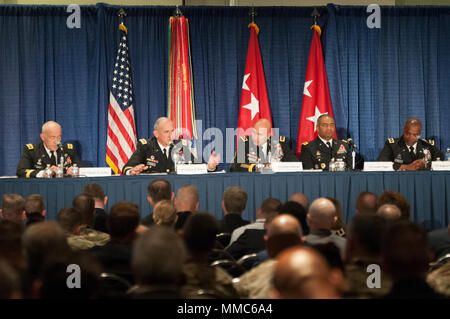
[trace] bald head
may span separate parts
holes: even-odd
[[[338,297],[336,290],[329,281],[330,273],[330,269],[326,261],[321,255],[311,248],[302,246],[296,246],[281,252],[277,258],[277,264],[274,271],[274,280],[275,294],[281,298],[305,298],[309,299],[320,298],[334,298]]]
[[[270,224],[267,231],[267,235],[269,238],[276,235],[285,234],[294,234],[300,237],[303,235],[301,227],[297,219],[291,215],[285,214],[281,214],[274,218]]]
[[[270,121],[266,119],[260,119],[255,123],[253,132],[252,133],[252,139],[254,144],[257,145],[263,145],[267,140],[271,133],[272,126]]]
[[[396,205],[390,204],[385,204],[380,206],[376,213],[376,215],[380,216],[387,220],[396,220],[400,219],[402,215],[400,210]]]
[[[48,149],[52,151],[56,151],[58,148],[57,143],[61,141],[62,130],[60,125],[56,122],[52,121],[47,121],[49,122],[44,123],[42,127],[42,131],[40,135],[41,138],[43,142]]]
[[[175,198],[174,203],[177,212],[185,212],[183,211],[195,212],[198,210],[199,202],[199,195],[197,187],[193,185],[186,185],[179,188],[179,189]]]
[[[422,129],[422,125],[421,121],[417,118],[409,118],[406,122],[404,128],[405,129],[409,128],[413,126],[416,126],[420,128],[420,130]]]
[[[311,205],[309,209],[308,215],[308,219],[309,225],[311,230],[324,229],[331,230],[335,223],[337,219],[336,214],[336,209],[334,204],[329,199],[323,198],[319,198],[314,200]]]
[[[289,197],[288,201],[293,201],[303,206],[306,211],[308,210],[309,202],[307,197],[302,193],[294,193]]]

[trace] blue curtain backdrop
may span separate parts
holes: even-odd
[[[353,137],[366,160],[375,160],[386,138],[399,136],[407,117],[418,116],[424,124],[423,136],[435,138],[439,149],[450,147],[450,91],[447,87],[450,79],[450,7],[382,7],[381,29],[368,29],[366,7],[328,5],[318,8],[321,14],[319,22],[323,29],[322,40],[333,108],[340,138]],[[65,6],[0,6],[0,175],[14,175],[25,143],[38,143],[41,126],[47,120],[57,120],[63,126],[63,142],[73,141],[87,166],[105,166],[105,148],[107,127],[108,88],[118,42],[118,6],[98,5],[81,7],[81,29],[69,29],[66,25],[68,14]],[[225,128],[236,128],[238,118],[240,94],[249,37],[247,7],[181,7],[184,14],[189,20],[197,120],[202,120],[203,129],[219,127],[225,137]],[[311,38],[311,7],[257,7],[256,22],[260,28],[259,38],[274,126],[280,128],[280,134],[291,138],[295,148],[307,60]],[[126,7],[125,23],[128,28],[138,138],[152,136],[153,122],[167,112],[167,57],[168,19],[174,7]]]

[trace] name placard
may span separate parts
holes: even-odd
[[[273,172],[296,172],[303,171],[303,167],[302,162],[272,162],[270,166]]]
[[[176,168],[176,173],[180,175],[189,175],[206,174],[208,173],[207,168],[207,164],[178,164]]]
[[[81,167],[80,170],[80,177],[92,177],[107,176],[111,176],[111,168],[109,167]]]
[[[433,161],[431,165],[431,169],[437,171],[450,171],[450,161]]]
[[[374,162],[365,162],[364,165],[364,171],[393,171],[393,163],[389,161],[389,162],[380,161],[376,161]]]

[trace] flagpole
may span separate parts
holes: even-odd
[[[318,8],[314,8],[314,9],[311,15],[314,19],[314,23],[315,27],[317,24],[317,20],[319,16],[320,18],[320,14],[317,9]]]
[[[249,16],[253,17],[252,18],[252,23],[255,23],[255,16],[259,15],[258,14],[255,9],[256,8],[252,7],[249,10]]]

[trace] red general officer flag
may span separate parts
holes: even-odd
[[[324,62],[320,38],[321,31],[319,26],[316,25],[312,27],[314,32],[309,55],[303,94],[303,99],[300,119],[298,133],[297,147],[296,152],[298,157],[300,155],[302,143],[315,139],[318,135],[317,128],[317,119],[323,114],[327,114],[333,117],[333,113],[326,72]],[[336,131],[334,138],[337,138]]]
[[[241,93],[241,97],[238,124],[238,131],[237,138],[243,135],[243,132],[239,132],[239,127],[244,131],[250,128],[252,128],[257,121],[264,118],[270,121],[272,126],[271,116],[264,73],[260,51],[258,38],[259,28],[255,23],[249,23],[250,33],[250,38],[248,47],[246,64]]]

